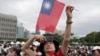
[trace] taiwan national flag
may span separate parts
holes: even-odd
[[[56,0],[43,0],[42,8],[41,9],[38,19],[36,26],[36,29],[40,30],[44,30],[48,32],[54,32],[55,29],[60,17],[62,12],[64,8],[64,4]]]

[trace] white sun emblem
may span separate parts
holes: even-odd
[[[49,3],[48,1],[44,3],[44,8],[46,9],[50,9],[51,5],[50,2]]]

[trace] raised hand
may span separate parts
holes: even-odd
[[[74,8],[73,6],[68,6],[67,5],[66,10],[67,19],[72,19],[72,12]]]

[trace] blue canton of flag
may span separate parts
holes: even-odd
[[[51,12],[53,8],[55,1],[56,0],[43,0],[42,9],[41,7],[41,12],[39,12],[45,14],[50,15]]]

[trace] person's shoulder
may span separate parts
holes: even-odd
[[[61,49],[60,49],[56,52],[56,56],[63,56]]]

